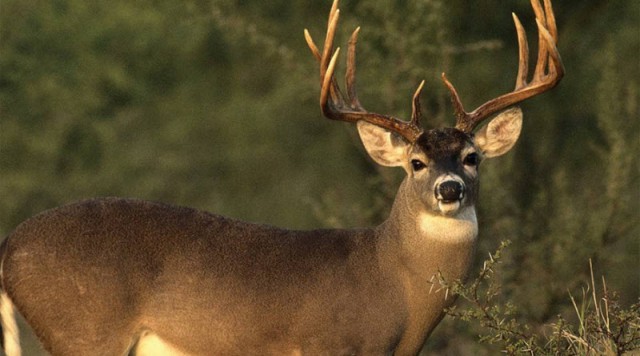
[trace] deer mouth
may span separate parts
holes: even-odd
[[[461,205],[461,200],[455,200],[457,201],[448,202],[442,201],[438,201],[438,210],[445,215],[449,215],[459,210],[459,209]]]

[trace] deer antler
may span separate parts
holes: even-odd
[[[320,78],[321,84],[320,105],[324,116],[330,119],[351,122],[362,120],[390,130],[397,133],[413,144],[424,130],[420,127],[420,109],[419,98],[424,82],[420,84],[413,97],[413,110],[411,122],[407,122],[390,116],[369,112],[363,108],[358,99],[355,86],[356,82],[355,75],[356,69],[355,65],[356,45],[360,28],[356,28],[349,39],[348,49],[346,79],[346,100],[334,77],[334,72],[340,49],[333,50],[333,43],[340,12],[338,5],[339,0],[335,0],[330,12],[327,32],[323,50],[321,54],[307,30],[304,31],[306,41],[313,54],[320,63]]]
[[[531,81],[527,83],[529,50],[525,31],[516,15],[513,16],[518,36],[519,50],[519,68],[514,91],[490,100],[471,112],[466,112],[454,87],[447,79],[443,72],[442,77],[451,94],[456,120],[456,129],[469,133],[485,119],[494,113],[508,107],[549,90],[556,86],[564,75],[564,68],[557,47],[557,30],[551,0],[544,0],[544,10],[538,0],[530,0],[536,16],[536,20],[539,34],[539,47],[536,67]]]

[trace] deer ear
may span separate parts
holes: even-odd
[[[385,166],[394,167],[403,165],[405,160],[408,144],[402,137],[395,133],[379,126],[363,121],[358,121],[357,126],[359,134],[364,146],[371,158],[379,164]]]
[[[504,111],[498,115],[479,131],[475,135],[475,142],[478,147],[486,158],[499,156],[509,151],[515,144],[521,132],[523,114],[519,107],[514,107]]]

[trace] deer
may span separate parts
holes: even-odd
[[[399,187],[387,219],[373,228],[292,230],[237,220],[203,211],[155,202],[121,198],[94,198],[45,211],[19,224],[0,246],[0,309],[6,354],[21,355],[15,313],[19,312],[31,327],[46,351],[56,355],[416,355],[456,298],[435,284],[434,277],[464,280],[472,266],[478,235],[477,206],[480,162],[504,154],[514,146],[521,132],[523,112],[516,104],[554,88],[565,74],[557,45],[557,31],[551,0],[531,0],[536,17],[539,43],[537,62],[531,80],[528,65],[529,53],[526,34],[517,16],[513,15],[519,42],[519,66],[514,90],[490,100],[467,113],[455,88],[443,73],[442,78],[452,98],[455,121],[454,127],[424,129],[421,124],[421,82],[412,98],[411,120],[370,112],[362,107],[355,89],[355,63],[359,26],[348,41],[345,93],[340,89],[334,74],[340,49],[333,46],[340,11],[336,0],[330,10],[323,50],[318,48],[307,30],[303,31],[310,50],[320,64],[320,109],[327,119],[355,123],[366,152],[379,166],[400,167],[407,173]]]

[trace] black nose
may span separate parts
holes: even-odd
[[[441,183],[436,187],[436,195],[438,199],[444,202],[451,202],[463,199],[464,193],[464,186],[460,182],[452,180],[448,180]]]

